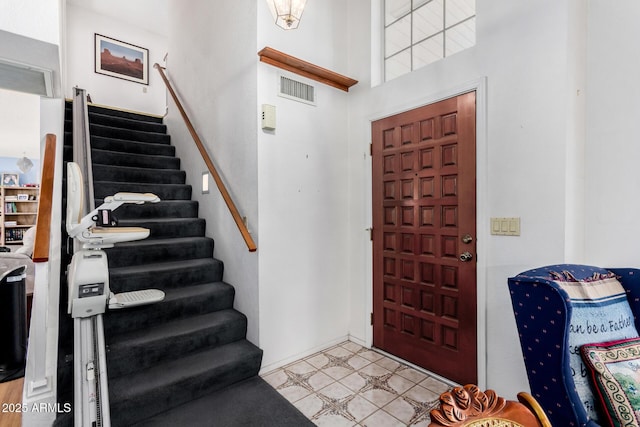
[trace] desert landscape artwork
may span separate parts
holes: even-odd
[[[148,49],[133,45],[97,34],[95,34],[95,72],[144,84],[148,84]]]

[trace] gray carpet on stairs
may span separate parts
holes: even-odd
[[[206,222],[198,216],[198,203],[191,200],[191,186],[185,183],[185,174],[160,118],[90,106],[89,114],[96,206],[106,197],[118,192],[153,192],[163,200],[154,205],[127,205],[113,212],[121,226],[137,226],[150,228],[150,237],[143,241],[123,243],[107,250],[110,270],[110,286],[113,293],[148,288],[162,289],[166,294],[165,300],[155,305],[107,312],[104,317],[112,423],[114,427],[135,425],[154,426],[295,426],[312,425],[300,412],[257,376],[262,361],[262,351],[246,339],[247,317],[233,308],[235,293],[234,287],[223,280],[224,263],[214,257],[214,240],[205,236]],[[69,402],[72,395],[72,370],[69,319],[65,318],[66,292],[61,291],[61,328],[59,370],[59,402]],[[65,126],[65,161],[72,159],[70,103]],[[71,425],[71,416],[60,416],[55,423],[59,426]]]

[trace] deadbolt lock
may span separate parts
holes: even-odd
[[[469,244],[473,241],[473,237],[469,234],[465,234],[461,239],[464,244]]]
[[[473,256],[470,252],[466,251],[466,252],[461,253],[459,257],[460,261],[464,262],[468,262],[472,260],[473,258]]]

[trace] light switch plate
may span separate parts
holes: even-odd
[[[520,217],[501,217],[499,218],[491,218],[491,229],[490,231],[492,235],[515,236],[520,236]]]

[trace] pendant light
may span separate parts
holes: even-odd
[[[22,173],[26,173],[30,171],[33,166],[33,162],[28,158],[24,154],[23,158],[19,159],[16,164]]]
[[[298,27],[306,2],[306,0],[267,0],[268,5],[276,25],[286,30],[295,29]]]

